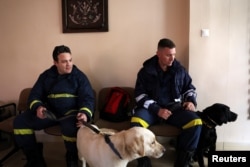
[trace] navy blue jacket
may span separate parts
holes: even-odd
[[[159,65],[158,61],[158,57],[155,55],[143,63],[143,66],[138,73],[136,82],[135,91],[135,98],[137,103],[137,107],[143,107],[147,109],[152,112],[157,113],[161,107],[158,103],[160,100],[161,95],[160,82]],[[173,77],[170,84],[171,96],[171,102],[193,102],[194,105],[197,105],[196,100],[196,95],[195,88],[192,84],[192,80],[191,78],[183,66],[175,59],[171,67],[168,67],[168,72],[170,72]]]
[[[49,69],[48,69],[41,74],[32,89],[29,97],[28,102],[30,110],[35,111],[40,105],[45,106],[49,110],[53,112],[59,117],[73,113],[75,114],[79,112],[85,113],[88,117],[89,120],[93,115],[95,99],[94,95],[93,90],[89,81],[85,74],[81,71],[74,65],[71,73],[62,75],[59,74],[55,65],[54,65]]]

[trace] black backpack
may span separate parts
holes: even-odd
[[[118,87],[113,87],[109,89],[111,90],[110,91],[107,95],[105,99],[105,104],[103,108],[100,112],[100,118],[101,118],[108,121],[115,122],[120,122],[125,121],[130,119],[131,114],[129,106],[131,102],[131,98],[128,92],[122,88]]]

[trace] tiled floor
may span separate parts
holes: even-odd
[[[53,139],[48,139],[52,137],[48,135],[39,135],[39,140],[43,141],[44,145],[44,156],[48,167],[66,167],[64,154],[65,156],[65,151],[63,143],[60,137],[54,137],[53,135]],[[162,158],[158,159],[152,159],[152,165],[156,167],[173,167],[173,163],[175,158],[175,150],[167,144],[169,139],[163,138],[158,138],[159,141],[165,146],[167,151],[166,152]],[[3,165],[3,167],[22,167],[25,163],[25,158],[21,151],[19,151],[6,161]],[[128,164],[128,167],[136,167],[137,163],[136,161],[133,161]],[[2,157],[5,152],[6,154],[7,149],[3,150],[0,150],[0,156]],[[196,163],[192,166],[197,167]]]

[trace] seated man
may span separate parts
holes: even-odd
[[[36,140],[34,130],[40,130],[54,125],[58,123],[57,121],[48,119],[45,113],[47,110],[53,112],[59,119],[67,115],[72,115],[72,117],[68,117],[59,121],[59,123],[67,152],[66,157],[67,167],[78,167],[78,159],[76,143],[77,126],[76,126],[79,121],[89,121],[93,115],[94,103],[95,100],[93,90],[87,76],[76,67],[73,63],[70,49],[66,46],[62,45],[54,47],[53,55],[54,65],[42,73],[32,88],[28,101],[29,109],[15,118],[14,123],[14,134],[16,142],[23,150],[27,158],[27,162],[25,167],[46,167],[46,164],[42,154],[42,145],[37,143]]]
[[[196,97],[195,88],[192,84],[192,79],[181,64],[175,59],[176,51],[175,44],[169,39],[161,39],[158,44],[156,55],[147,60],[143,64],[143,66],[138,73],[135,88],[135,96],[137,107],[131,121],[131,126],[141,126],[147,128],[151,125],[162,121],[182,129],[182,132],[178,138],[177,149],[177,157],[174,167],[188,167],[193,153],[197,146],[199,140],[202,124],[201,120],[194,111],[196,104]],[[144,167],[151,166],[150,158],[144,157],[138,160],[138,167]]]

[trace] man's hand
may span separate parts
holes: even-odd
[[[161,108],[158,113],[158,116],[166,120],[172,115],[172,112],[171,111],[167,109]]]
[[[82,121],[87,122],[87,118],[86,114],[82,113],[78,113],[77,116],[77,117],[78,122],[76,123],[78,128],[79,127],[82,125]]]
[[[48,110],[44,107],[43,106],[39,106],[36,111],[36,113],[37,117],[41,119],[45,119],[46,118],[46,114],[45,116],[44,111]]]
[[[187,110],[191,111],[195,111],[195,107],[193,103],[191,102],[184,102],[183,105],[184,109]]]

